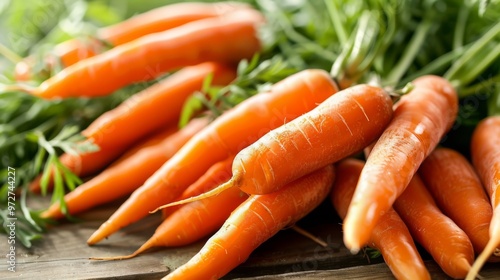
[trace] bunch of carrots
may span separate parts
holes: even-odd
[[[200,112],[184,126],[178,125],[183,106],[195,92],[206,94],[206,85],[230,88],[239,75],[238,64],[264,52],[264,43],[258,30],[266,24],[266,15],[250,5],[232,2],[204,3],[192,2],[168,5],[100,30],[95,39],[88,44],[75,40],[63,43],[55,49],[56,57],[47,57],[47,69],[52,69],[56,60],[62,63],[63,70],[52,75],[35,88],[22,82],[33,77],[30,56],[16,67],[16,76],[21,83],[10,87],[44,99],[91,98],[107,95],[121,88],[138,82],[155,80],[155,83],[99,117],[82,132],[85,140],[99,147],[98,151],[78,154],[62,154],[59,160],[77,176],[90,178],[44,211],[41,216],[48,219],[61,219],[68,215],[77,215],[96,206],[126,197],[125,202],[86,241],[91,246],[158,210],[163,210],[163,221],[151,238],[129,256],[97,257],[93,260],[117,260],[135,257],[153,247],[182,246],[210,237],[198,253],[184,265],[167,275],[163,279],[219,279],[246,260],[257,247],[283,229],[292,226],[326,200],[330,200],[337,213],[343,220],[344,245],[354,254],[367,246],[379,250],[396,279],[431,279],[416,244],[425,249],[449,277],[475,279],[484,263],[500,261],[500,117],[491,115],[478,124],[472,136],[469,157],[440,144],[456,123],[460,108],[459,87],[461,80],[452,74],[445,76],[425,74],[412,78],[402,90],[389,89],[381,84],[365,81],[352,64],[344,64],[347,56],[339,56],[330,73],[322,69],[310,67],[296,71],[254,94],[218,116],[208,110]],[[42,174],[30,184],[31,192],[45,192],[63,179],[56,167]]]

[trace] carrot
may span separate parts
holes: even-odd
[[[454,278],[464,278],[469,270],[474,259],[474,252],[472,244],[465,232],[459,227],[447,216],[443,214],[436,204],[431,194],[427,189],[419,175],[415,174],[405,190],[396,200],[394,204],[394,208],[406,224],[412,236],[433,258],[436,262],[447,275]]]
[[[263,17],[258,11],[251,9],[245,9],[236,11],[220,17],[202,19],[168,30],[147,35],[116,47],[101,54],[80,61],[68,67],[45,81],[33,90],[19,84],[19,89],[45,99],[52,99],[74,97],[95,97],[109,94],[127,85],[138,82],[151,80],[164,73],[188,66],[210,61],[232,64],[238,63],[241,59],[250,58],[261,49],[261,43],[257,35],[257,26],[263,23]]]
[[[215,189],[195,197],[161,206],[164,208],[214,195],[227,188],[236,187],[250,194],[265,194],[277,191],[284,185],[317,169],[340,160],[361,150],[377,138],[383,131],[391,119],[392,115],[392,102],[388,94],[382,88],[366,85],[356,85],[341,91],[324,101],[314,109],[266,134],[254,143],[241,151],[235,157],[232,168],[233,177]]]
[[[220,229],[209,239],[201,250],[189,261],[162,279],[219,279],[240,264],[244,262],[255,249],[282,229],[298,221],[316,207],[327,197],[334,179],[335,172],[332,164],[304,176],[276,192],[264,195],[252,195],[235,210]]]
[[[61,161],[77,175],[83,177],[91,175],[103,168],[132,145],[154,131],[170,123],[176,123],[180,115],[182,106],[187,98],[193,93],[202,89],[204,81],[208,75],[212,75],[212,85],[226,85],[236,78],[236,69],[217,63],[208,62],[185,68],[132,96],[117,107],[105,113],[99,117],[81,133],[85,138],[100,147],[100,151],[81,154],[77,156],[66,154],[61,157]],[[30,189],[36,193],[40,188],[40,176],[31,185]]]
[[[489,239],[489,235],[488,231],[492,215],[492,210],[491,205],[481,182],[472,165],[463,155],[456,151],[449,148],[442,147],[438,147],[425,159],[419,169],[419,174],[441,210],[457,224],[469,237],[474,247],[474,251],[478,254],[483,251]]]
[[[489,116],[480,122],[474,130],[471,141],[471,152],[472,162],[489,196],[493,211],[489,229],[489,241],[483,251],[477,258],[466,279],[470,280],[474,279],[479,272],[484,263],[493,255],[500,256],[500,163],[500,116]]]
[[[210,167],[207,171],[185,190],[182,194],[177,200],[181,200],[198,195],[214,188],[229,179],[232,175],[231,170],[232,163],[235,155],[233,155],[222,161],[216,163]],[[166,217],[178,209],[180,207],[170,207],[162,210],[162,216]]]
[[[220,228],[228,218],[233,210],[247,199],[248,195],[237,189],[228,189],[217,196],[211,197],[204,200],[196,201],[182,206],[166,218],[156,230],[152,237],[145,242],[140,248],[133,253],[127,256],[107,257],[91,258],[95,260],[117,260],[133,258],[151,248],[160,246],[165,247],[172,247],[188,245],[199,240]]]
[[[337,88],[325,70],[309,69],[292,75],[275,84],[269,92],[263,92],[252,96],[225,113],[197,134],[138,189],[131,196],[88,240],[88,244],[94,244],[123,227],[140,219],[160,206],[170,202],[179,197],[185,189],[206,172],[213,164],[226,158],[252,143],[265,133],[287,121],[295,118],[314,108],[321,102],[336,92]]]
[[[65,196],[64,200],[68,209],[68,213],[72,215],[80,213],[93,207],[99,205],[109,202],[129,194],[139,187],[166,161],[188,141],[192,136],[203,128],[207,123],[207,119],[195,119],[184,128],[179,131],[176,126],[170,126],[166,129],[150,137],[147,141],[141,143],[125,154],[104,171],[83,184]],[[55,203],[42,213],[41,216],[47,218],[63,218],[59,203]]]
[[[398,279],[431,279],[430,276],[416,247],[412,237],[406,225],[394,209],[390,208],[380,219],[379,223],[375,226],[369,240],[368,245],[380,251],[386,263],[394,275]],[[330,199],[341,219],[344,219],[361,172],[364,165],[364,161],[352,158],[347,158],[336,164],[336,178],[330,195]]]
[[[163,6],[134,16],[116,24],[98,29],[95,38],[90,38],[90,40],[84,40],[77,38],[63,42],[55,46],[51,55],[46,58],[44,70],[49,72],[54,66],[55,60],[61,60],[62,67],[67,67],[76,63],[79,61],[97,54],[103,52],[106,44],[113,46],[121,45],[149,34],[171,29],[193,21],[220,16],[233,11],[250,7],[246,4],[234,2],[213,3],[192,2],[186,3],[175,3]],[[18,81],[25,81],[32,78],[32,74],[34,61],[34,57],[29,57],[15,65],[15,76]]]
[[[452,85],[441,77],[429,75],[421,77],[413,81],[414,89],[403,97],[395,104],[393,119],[384,132],[376,142],[363,169],[344,223],[344,244],[355,254],[359,248],[366,244],[380,216],[389,209],[396,199],[404,190],[425,157],[429,155],[436,146],[442,137],[451,127],[455,120],[458,109],[458,97]]]

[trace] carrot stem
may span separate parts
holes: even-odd
[[[461,77],[457,77],[459,72],[464,66],[467,63],[474,59],[478,52],[479,52],[499,34],[500,34],[500,22],[496,24],[478,40],[452,65],[444,75],[444,79],[445,78],[455,83],[463,84],[460,78]],[[480,60],[479,58],[475,60]]]
[[[423,44],[427,38],[426,36],[430,29],[432,25],[432,21],[428,18],[419,25],[407,47],[406,47],[403,55],[397,64],[393,68],[389,74],[387,75],[386,79],[391,85],[395,85],[399,83],[402,77],[406,72],[411,64],[414,60],[415,56],[419,53]]]
[[[4,44],[0,43],[0,55],[4,56],[8,60],[14,64],[20,62],[22,59],[22,57],[13,52],[13,51],[6,46]]]
[[[472,86],[465,88],[461,89],[458,94],[459,94],[460,98],[463,98],[472,95],[476,94],[482,90],[486,88],[490,87],[500,82],[500,74],[497,75],[492,77],[491,77]]]
[[[340,45],[344,45],[347,43],[348,39],[347,33],[340,19],[341,19],[341,15],[337,6],[334,1],[329,0],[325,0],[324,2],[326,6],[332,22],[332,25],[339,40]]]
[[[467,4],[460,9],[458,14],[454,32],[453,41],[453,49],[455,49],[463,47],[464,38],[465,32],[465,28],[467,25],[467,20],[469,15],[470,7],[469,8]]]

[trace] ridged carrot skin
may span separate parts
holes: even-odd
[[[390,208],[396,199],[404,190],[422,162],[432,151],[437,145],[445,133],[450,129],[456,118],[458,110],[458,97],[452,85],[443,78],[436,76],[423,76],[413,81],[414,89],[399,100],[394,107],[394,117],[384,132],[376,142],[368,157],[350,206],[344,224],[344,243],[352,252],[356,252],[367,243],[371,233],[381,215]]]
[[[118,46],[139,38],[146,35],[171,29],[187,23],[206,18],[217,17],[236,10],[249,8],[248,4],[233,2],[210,3],[196,2],[190,2],[186,3],[176,3],[167,5],[139,14],[113,25],[104,27],[97,30],[96,38],[92,38],[85,40],[76,38],[61,43],[55,46],[51,54],[43,61],[46,65],[45,70],[50,71],[54,64],[56,59],[60,59],[63,67],[67,67],[76,63],[84,59],[105,51],[105,47],[102,41],[112,46]],[[15,72],[15,76],[18,81],[27,81],[36,73],[32,73],[34,61],[34,57],[28,57],[16,65]]]
[[[298,118],[271,131],[254,143],[237,154],[233,164],[233,185],[250,194],[262,194],[274,192],[284,185],[317,169],[360,151],[380,135],[392,118],[392,102],[387,93],[380,88],[366,85],[357,85],[341,91],[327,99],[314,109]],[[286,161],[287,165],[283,165]]]
[[[466,276],[474,260],[474,250],[471,242],[466,233],[459,227],[447,216],[443,214],[436,204],[433,198],[427,189],[419,175],[415,174],[405,190],[394,203],[394,208],[406,224],[414,240],[420,244],[433,258],[436,262],[447,275],[453,278],[462,279]]]
[[[476,260],[466,279],[469,280],[475,279],[484,263],[493,255],[500,257],[500,116],[490,116],[481,121],[476,127],[473,133],[471,141],[471,154],[472,162],[488,194],[493,210],[493,215],[490,223],[489,232],[490,240],[483,251]]]
[[[222,161],[216,163],[210,167],[207,171],[185,190],[182,194],[177,200],[180,200],[195,196],[210,190],[216,187],[226,181],[230,179],[232,172],[231,168],[234,157],[233,155]],[[162,216],[166,217],[178,209],[180,205],[162,209]]]
[[[476,254],[482,253],[489,239],[489,227],[492,216],[492,208],[487,195],[477,174],[472,165],[463,155],[456,151],[445,147],[438,147],[425,159],[419,169],[419,174],[441,210],[457,224],[460,228],[464,230],[471,240]]]
[[[391,208],[380,220],[374,229],[370,238],[368,245],[380,251],[386,263],[392,272],[396,279],[406,279],[410,280],[425,279],[431,279],[430,275],[416,247],[412,237],[407,227],[395,210]],[[361,172],[364,165],[364,161],[352,158],[347,158],[335,164],[336,176],[330,196],[330,199],[341,219],[344,219]]]
[[[88,244],[94,244],[125,226],[134,222],[149,214],[153,210],[178,198],[187,187],[193,183],[209,169],[213,164],[239,152],[243,148],[247,146],[272,129],[313,109],[320,103],[336,92],[337,87],[325,70],[308,69],[290,76],[275,84],[269,92],[263,92],[247,99],[219,117],[188,141],[179,152],[169,160],[135,192],[131,196],[88,240]]]
[[[289,184],[277,192],[264,195],[252,195],[236,209],[226,221],[219,231],[212,236],[203,247],[192,259],[163,278],[171,280],[176,279],[188,280],[193,279],[218,279],[225,275],[240,264],[244,262],[257,247],[287,226],[293,224],[314,209],[327,197],[334,179],[335,174],[333,166],[330,165],[311,173]]]
[[[195,92],[202,90],[204,80],[212,74],[212,85],[227,85],[236,78],[236,72],[234,68],[218,63],[207,62],[184,68],[127,99],[117,107],[101,115],[85,129],[81,134],[98,146],[100,150],[96,152],[80,154],[76,156],[65,154],[61,157],[61,161],[77,175],[83,177],[92,175],[101,170],[134,144],[165,125],[177,123],[185,100]],[[30,189],[36,193],[40,188],[39,177],[31,185]]]
[[[117,160],[112,165],[96,176],[78,187],[73,191],[67,194],[64,198],[69,214],[74,215],[80,213],[98,205],[100,205],[128,195],[143,184],[146,180],[170,158],[196,133],[208,124],[208,119],[195,119],[180,131],[174,124],[137,145]],[[64,216],[60,209],[59,203],[55,203],[48,209],[41,214],[42,217],[49,218],[61,218]]]
[[[231,64],[237,64],[240,60],[250,58],[261,49],[261,43],[257,33],[258,26],[264,23],[262,14],[252,9],[243,9],[218,17],[198,20],[172,29],[147,35],[118,46],[103,53],[78,62],[68,67],[45,81],[33,90],[26,90],[36,96],[46,99],[55,99],[73,97],[96,97],[109,94],[127,85],[143,81],[152,80],[162,74],[188,66],[210,61]]]

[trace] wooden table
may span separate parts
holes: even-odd
[[[158,279],[187,261],[203,246],[204,240],[188,246],[179,248],[160,248],[149,251],[133,259],[117,261],[90,261],[88,257],[125,255],[131,253],[150,237],[161,220],[159,215],[154,214],[138,223],[128,227],[110,237],[97,245],[90,247],[86,245],[86,240],[114,210],[117,205],[108,205],[89,212],[81,216],[82,222],[74,223],[65,222],[52,229],[29,250],[19,247],[16,252],[17,256],[17,265],[15,273],[6,272],[5,263],[1,264],[0,279],[38,279],[42,280],[57,279],[69,280],[74,279]],[[394,279],[381,257],[371,259],[364,254],[351,255],[342,244],[340,221],[329,204],[325,203],[297,224],[327,242],[328,247],[324,247],[290,229],[284,230],[258,248],[247,261],[227,275],[224,279],[349,279]],[[489,264],[480,272],[484,279],[500,279],[500,264]],[[424,254],[428,268],[434,279],[449,279],[429,257]]]

